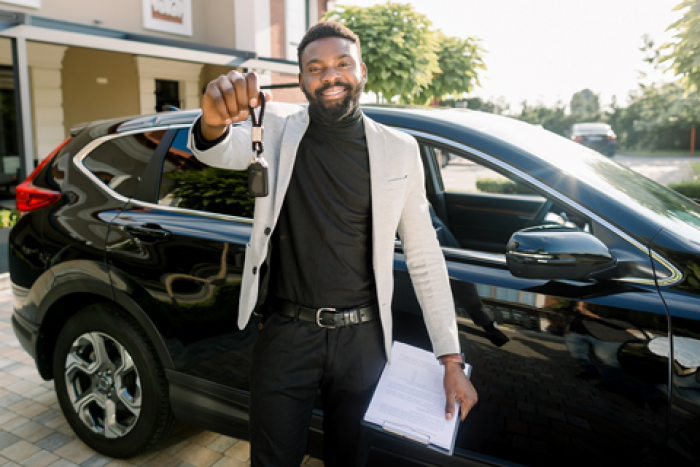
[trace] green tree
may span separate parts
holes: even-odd
[[[665,44],[662,48],[662,53],[661,62],[670,62],[670,67],[677,74],[682,76],[682,84],[687,91],[698,91],[700,86],[700,3],[696,0],[683,0],[673,9],[677,11],[686,10],[681,18],[669,26],[668,30],[675,30],[676,41]]]
[[[437,50],[438,62],[440,70],[433,78],[426,90],[421,95],[422,99],[441,99],[450,94],[457,97],[472,90],[475,85],[479,86],[478,71],[486,69],[482,56],[484,52],[477,40],[472,38],[462,39],[445,35],[440,31],[436,31],[438,48]]]
[[[431,28],[432,24],[426,16],[415,11],[411,5],[387,2],[386,4],[367,7],[339,6],[325,14],[324,19],[340,22],[350,28],[360,37],[362,58],[368,69],[368,77],[365,90],[377,93],[388,99],[399,95],[403,101],[411,102],[428,86],[433,77],[439,70],[435,35]]]
[[[570,104],[571,115],[579,122],[590,121],[600,121],[600,110],[599,97],[589,89],[585,89],[573,94]]]

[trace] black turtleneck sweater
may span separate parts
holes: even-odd
[[[308,307],[326,307],[347,308],[371,302],[377,297],[372,265],[372,230],[369,158],[365,136],[362,112],[358,109],[340,122],[329,122],[309,107],[310,124],[300,143],[290,183],[272,239],[269,294]]]

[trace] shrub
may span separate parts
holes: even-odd
[[[686,181],[668,184],[668,187],[689,198],[694,199],[700,199],[700,180],[696,180],[692,181]]]
[[[210,167],[199,171],[179,172],[174,172],[168,175],[177,185],[173,192],[173,196],[180,198],[178,206],[191,209],[202,210],[235,216],[252,217],[255,199],[248,195],[247,186],[247,172],[242,172]]]
[[[0,209],[0,228],[10,228],[15,225],[19,218],[19,212],[16,210]]]
[[[476,181],[476,187],[479,192],[503,194],[536,194],[533,190],[526,186],[506,179],[483,178]]]

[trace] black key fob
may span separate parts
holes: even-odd
[[[264,197],[269,195],[269,189],[267,164],[262,157],[258,157],[248,166],[248,192],[251,197]]]

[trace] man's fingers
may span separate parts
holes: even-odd
[[[260,88],[257,74],[253,72],[247,74],[245,78],[248,101],[246,104],[255,109],[260,104],[259,100]]]
[[[446,404],[445,408],[446,420],[450,420],[454,417],[456,408],[455,399],[455,393],[451,391],[447,391],[446,396]]]
[[[211,125],[220,125],[225,124],[226,120],[230,118],[230,115],[226,105],[225,99],[221,89],[217,82],[212,82],[208,85],[202,104],[203,114],[207,123]]]

